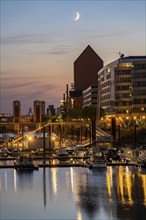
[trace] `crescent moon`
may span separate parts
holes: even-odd
[[[80,17],[80,16],[79,12],[76,12],[76,16],[74,20],[75,21],[77,21]]]

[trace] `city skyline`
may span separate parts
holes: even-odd
[[[93,49],[103,60],[105,65],[119,58],[119,52],[123,53],[127,56],[131,55],[146,55],[145,34],[145,26],[146,14],[145,10],[146,4],[145,0],[137,1],[110,1],[12,1],[1,1],[1,76],[1,88],[0,113],[12,113],[13,109],[13,100],[20,100],[22,107],[22,114],[27,114],[29,107],[33,107],[33,100],[44,100],[47,105],[52,104],[58,107],[65,91],[66,84],[70,85],[73,81],[73,63],[89,44]],[[76,11],[78,11],[81,17],[75,21]]]

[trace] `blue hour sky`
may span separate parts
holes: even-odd
[[[0,69],[1,73],[0,78],[1,88],[0,113],[12,113],[12,106],[13,100],[20,100],[22,107],[22,113],[27,114],[29,107],[33,107],[33,100],[44,100],[46,105],[53,104],[58,107],[65,91],[66,84],[70,85],[73,81],[73,63],[86,47],[89,44],[103,60],[105,65],[113,61],[119,57],[118,52],[125,53],[125,56],[134,55],[146,55],[146,45],[145,41],[146,33],[146,0],[117,0],[113,1],[109,0],[100,0],[72,1],[68,0],[64,1],[34,0],[1,0],[1,5],[0,9],[1,17],[0,21],[1,35],[1,65]],[[77,10],[80,15],[80,19],[74,22],[74,20]]]

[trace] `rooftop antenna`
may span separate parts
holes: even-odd
[[[124,53],[123,55],[120,51],[119,54],[120,58],[123,58],[124,57]]]

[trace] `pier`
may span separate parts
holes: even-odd
[[[48,168],[55,167],[87,167],[88,169],[90,162],[90,158],[89,156],[81,157],[73,156],[75,157],[63,157],[63,158],[55,156],[56,157],[47,157],[44,164],[43,158],[33,158],[34,164],[39,166],[39,168],[46,167],[50,167]],[[11,158],[3,159],[5,158],[0,158],[0,169],[5,168],[15,168],[14,163],[14,161],[17,159],[15,158]],[[110,162],[107,162],[107,166],[134,166],[139,167],[137,166],[142,166],[142,164],[135,162],[121,162],[114,161]]]

